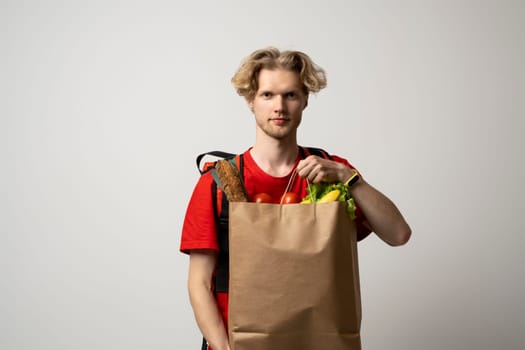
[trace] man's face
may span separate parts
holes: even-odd
[[[291,135],[295,138],[295,133],[301,121],[303,111],[307,104],[307,96],[303,91],[298,72],[282,69],[262,69],[259,74],[258,80],[259,86],[253,100],[247,102],[255,117],[258,130],[270,137],[281,140]]]

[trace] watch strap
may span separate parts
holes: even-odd
[[[356,169],[352,169],[354,173],[347,179],[344,183],[346,186],[351,187],[360,179],[360,175],[358,171]]]

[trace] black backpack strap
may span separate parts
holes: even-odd
[[[237,154],[220,151],[210,151],[198,155],[196,159],[197,166],[201,175],[211,170],[211,174],[214,180],[211,187],[214,213],[218,229],[217,236],[219,248],[216,271],[214,281],[214,292],[228,292],[229,278],[229,241],[228,237],[229,233],[229,204],[225,195],[221,195],[221,212],[218,211],[218,189],[222,189],[222,185],[215,172],[215,167],[213,166],[201,170],[201,162],[205,156],[211,156],[226,159],[237,167],[236,159]],[[239,170],[241,181],[245,181],[243,172],[244,166],[243,154],[239,154]],[[203,340],[203,345],[205,340]]]
[[[229,203],[225,195],[222,195],[221,211],[216,218],[219,227],[218,234],[218,239],[219,249],[215,279],[215,292],[228,292],[229,280]],[[239,157],[239,172],[241,181],[244,181],[244,176],[243,172],[244,166],[244,161],[242,153]],[[217,198],[216,185],[214,182],[215,190],[214,197],[216,206]]]
[[[205,170],[201,169],[201,163],[202,159],[206,156],[213,156],[215,157],[227,159],[232,158],[236,156],[236,154],[220,151],[210,151],[201,154],[197,156],[196,160],[197,166],[198,169],[201,174],[205,173],[207,170]]]
[[[228,292],[229,286],[229,203],[224,194],[223,193],[221,203],[221,211],[217,218],[218,228],[218,240],[219,250],[217,258],[217,265],[215,273],[215,292]]]
[[[300,150],[302,154],[303,158],[307,156],[307,152],[309,155],[313,155],[321,157],[325,159],[331,159],[331,157],[329,153],[324,150],[320,148],[310,147],[300,147]],[[306,149],[306,153],[305,151]]]

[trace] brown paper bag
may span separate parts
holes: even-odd
[[[229,334],[231,350],[359,350],[361,346],[360,337],[361,307],[355,224],[347,216],[344,203],[336,202],[317,204],[289,204],[285,205],[231,202],[229,231],[230,259],[229,303]]]

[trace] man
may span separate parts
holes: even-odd
[[[254,51],[242,64],[232,79],[232,83],[239,94],[244,97],[255,118],[256,130],[254,145],[242,154],[244,160],[243,173],[246,188],[250,199],[261,193],[267,193],[274,203],[278,203],[294,170],[300,176],[293,184],[292,191],[305,197],[307,182],[346,182],[350,179],[359,179],[351,184],[350,192],[358,208],[357,229],[360,240],[372,231],[389,245],[401,245],[407,242],[411,234],[411,230],[396,206],[385,196],[365,181],[346,159],[333,155],[329,159],[314,155],[308,155],[308,151],[297,144],[297,130],[301,122],[303,110],[307,107],[309,94],[317,92],[326,86],[325,73],[306,54],[296,51],[280,51],[274,48]],[[180,250],[191,255],[188,284],[190,299],[199,328],[213,350],[230,349],[227,334],[227,293],[214,293],[212,278],[215,273],[219,245],[217,239],[217,225],[214,214],[214,200],[211,189],[213,178],[206,172],[198,181],[188,206],[183,228]]]

